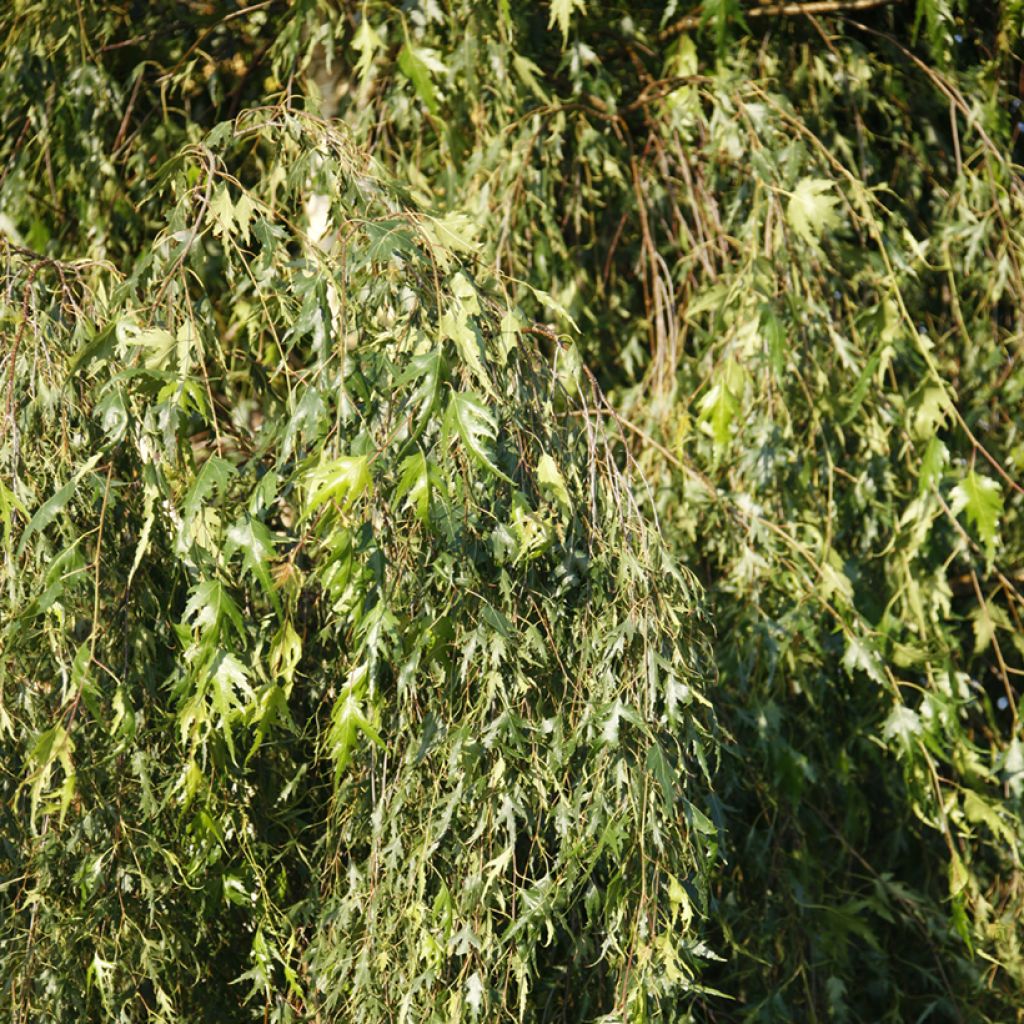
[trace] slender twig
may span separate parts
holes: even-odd
[[[808,0],[808,2],[795,2],[771,4],[744,10],[742,16],[746,18],[842,13],[868,10],[903,2],[901,0]],[[706,20],[706,15],[699,13],[685,16],[667,27],[656,36],[657,42],[663,42],[685,32],[701,27]]]

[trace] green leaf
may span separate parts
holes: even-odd
[[[423,48],[415,47],[407,40],[399,53],[397,63],[399,68],[412,84],[416,93],[431,113],[437,115],[439,107],[431,76],[431,70],[444,72],[444,65],[437,61],[431,52]]]
[[[343,511],[349,510],[357,500],[372,489],[372,479],[369,455],[342,456],[323,462],[306,476],[307,497],[302,518],[307,517],[321,505],[330,500],[336,500]]]
[[[974,790],[967,790],[964,799],[964,813],[968,820],[977,824],[984,824],[1001,843],[1005,844],[1008,849],[1014,849],[1018,843],[1018,836],[1013,828],[1002,817],[996,807]]]
[[[395,380],[396,390],[400,389],[404,396],[403,411],[403,418],[411,418],[409,430],[409,441],[415,441],[423,432],[428,423],[440,397],[443,363],[440,351],[436,350],[419,354],[410,359],[409,364]],[[409,384],[416,384],[411,389]]]
[[[154,370],[164,369],[169,366],[171,356],[178,344],[175,336],[165,329],[157,327],[142,329],[134,328],[130,325],[120,325],[126,329],[119,328],[119,333],[127,347],[145,349],[144,365],[147,369]]]
[[[370,261],[385,262],[397,253],[409,254],[416,251],[415,239],[411,231],[409,222],[404,219],[391,218],[378,222],[368,222],[363,226],[368,240],[366,256]]]
[[[531,60],[517,53],[513,57],[513,67],[520,79],[542,104],[550,104],[550,99],[540,83],[543,76],[543,70]]]
[[[584,0],[551,0],[548,27],[557,26],[563,37],[563,44],[567,41],[573,10],[585,11]]]
[[[567,513],[571,513],[572,505],[565,481],[557,465],[552,457],[546,453],[540,457],[537,468],[537,479],[542,491],[552,497],[562,510]]]
[[[950,851],[949,876],[949,896],[954,897],[964,890],[969,881],[970,874],[960,857],[954,849]]]
[[[218,235],[225,239],[233,233],[235,219],[235,209],[227,185],[222,183],[215,188],[213,196],[210,202],[209,213],[213,221],[213,234]]]
[[[149,546],[152,530],[155,523],[155,502],[159,495],[159,491],[155,481],[155,474],[151,465],[144,468],[143,475],[145,479],[144,492],[144,500],[143,523],[131,568],[127,577],[126,590],[130,589],[132,582]]]
[[[720,54],[724,49],[729,37],[729,28],[733,20],[746,29],[746,22],[743,16],[743,10],[738,0],[704,0],[701,6],[701,17],[700,24],[702,28],[710,25],[713,29],[716,47]]]
[[[998,483],[994,480],[971,471],[952,491],[952,507],[955,512],[965,511],[969,522],[975,528],[985,547],[987,556],[991,559],[994,555],[999,522],[1004,510],[1003,498]]]
[[[918,481],[919,494],[924,494],[932,485],[940,480],[944,469],[949,463],[949,454],[946,445],[936,436],[932,436],[927,445],[921,463]]]
[[[648,771],[654,776],[661,788],[666,816],[671,817],[674,813],[676,794],[673,770],[661,746],[655,740],[648,749],[646,762]]]
[[[352,671],[334,703],[331,714],[331,725],[327,738],[328,750],[335,767],[335,785],[339,782],[360,734],[364,735],[379,747],[385,746],[378,732],[364,711],[364,703],[368,670],[367,665],[360,665]]]
[[[244,637],[245,633],[241,614],[236,604],[218,580],[212,579],[202,582],[196,587],[185,606],[182,622],[186,624],[191,623],[201,634],[216,633],[225,618],[234,628],[239,638]]]
[[[903,705],[897,705],[892,710],[883,725],[882,735],[885,740],[897,741],[904,750],[909,749],[913,739],[922,733],[922,725],[920,717],[916,711]]]
[[[251,241],[250,228],[253,216],[258,211],[248,192],[243,191],[234,207],[234,219],[237,233],[244,244],[248,245]]]
[[[413,508],[418,518],[423,522],[429,522],[431,491],[431,467],[426,456],[420,451],[407,457],[401,465],[399,481],[395,491],[395,500],[407,499],[407,503]]]
[[[717,836],[718,831],[713,821],[704,814],[696,805],[687,800],[687,817],[691,824],[702,834],[710,836]]]
[[[237,471],[233,465],[222,457],[213,455],[206,460],[199,470],[182,506],[182,517],[185,524],[190,524],[214,492],[222,496],[226,493],[229,483]]]
[[[248,681],[248,672],[241,662],[231,654],[218,650],[209,669],[209,678],[214,709],[217,713],[221,730],[232,757],[234,759],[234,750],[231,726],[232,719],[236,717],[243,706],[243,699],[252,700],[255,695]]]
[[[33,768],[24,782],[30,786],[31,802],[30,818],[34,826],[39,809],[48,814],[53,810],[59,810],[59,820],[62,824],[74,792],[76,778],[72,758],[75,748],[72,738],[62,725],[57,724],[41,733],[27,754],[29,763]],[[53,769],[59,764],[63,771],[64,777],[56,806],[52,804],[52,795],[48,792]]]
[[[441,339],[450,339],[455,342],[457,349],[465,364],[469,367],[477,381],[486,393],[493,395],[494,391],[485,363],[482,341],[479,331],[470,322],[467,307],[457,298],[440,318],[439,327]]]
[[[840,221],[835,209],[839,202],[839,198],[829,194],[835,184],[827,179],[813,178],[805,178],[798,182],[790,197],[787,212],[787,218],[795,233],[806,242],[815,245],[825,232],[838,226]]]
[[[511,534],[515,542],[515,563],[522,564],[539,557],[549,549],[552,537],[550,525],[534,513],[523,495],[519,491],[514,497],[512,511],[509,524]]]
[[[354,34],[351,45],[359,55],[354,69],[358,78],[365,79],[372,65],[375,54],[384,47],[384,43],[380,36],[371,25],[368,19],[364,5],[359,25]]]
[[[554,297],[547,292],[538,288],[528,285],[529,290],[537,300],[545,307],[569,324],[576,330],[579,331],[579,326],[562,303],[558,302]]]
[[[945,388],[933,385],[922,389],[915,397],[912,407],[911,432],[916,439],[923,440],[927,438],[935,439],[935,432],[946,420],[952,408],[952,404]]]
[[[846,638],[846,646],[842,661],[843,666],[851,676],[857,670],[862,671],[878,684],[882,684],[884,680],[883,665],[872,644],[851,633]]]
[[[284,679],[286,684],[290,686],[294,679],[294,674],[302,655],[302,641],[289,620],[285,620],[282,624],[274,638],[270,650],[268,664],[273,675]]]
[[[476,227],[469,215],[459,211],[453,211],[441,217],[425,216],[419,221],[420,229],[430,244],[432,254],[440,267],[447,268],[451,262],[451,253],[476,253],[481,246],[475,241]]]
[[[700,426],[713,438],[716,450],[722,450],[727,447],[732,437],[731,424],[741,409],[741,401],[746,385],[747,377],[742,367],[736,360],[729,358],[719,367],[711,381],[711,386],[698,403]]]
[[[243,555],[243,570],[250,573],[257,578],[279,615],[281,612],[281,606],[270,575],[270,568],[275,556],[275,548],[272,535],[268,527],[259,520],[246,517],[233,525],[228,531],[224,548],[224,556],[227,561],[239,549]]]
[[[446,444],[450,444],[452,439],[457,436],[470,455],[483,467],[495,475],[506,480],[510,480],[498,467],[494,459],[493,449],[497,438],[497,422],[490,410],[480,397],[473,393],[456,391],[452,393],[444,418],[444,432]]]
[[[20,539],[15,558],[19,560],[33,534],[46,529],[57,517],[74,495],[78,484],[85,475],[93,469],[103,456],[104,452],[97,452],[78,469],[69,481],[39,507],[28,522]]]

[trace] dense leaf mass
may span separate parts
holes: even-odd
[[[4,1020],[34,1021],[994,1021],[1018,1019],[1024,998],[1024,741],[1018,707],[1024,666],[1024,357],[1020,60],[1024,6],[945,0],[489,4],[328,0],[53,4],[16,0],[0,9],[0,542],[0,969]]]

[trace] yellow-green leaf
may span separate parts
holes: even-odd
[[[994,556],[999,522],[1004,510],[1003,498],[998,483],[994,480],[971,471],[952,491],[952,506],[955,512],[964,511],[970,524],[975,528],[984,545],[989,559]]]
[[[787,218],[794,231],[806,242],[815,245],[825,232],[839,225],[840,221],[835,209],[839,202],[839,198],[830,194],[835,184],[827,179],[813,178],[805,178],[798,182],[790,198],[787,211]]]
[[[537,479],[542,491],[552,497],[562,510],[567,512],[571,511],[571,502],[564,478],[553,458],[545,453],[540,458],[537,468]]]

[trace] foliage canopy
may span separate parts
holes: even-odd
[[[5,554],[0,649],[0,976],[11,1020],[292,1021],[1009,1020],[1024,1001],[1021,730],[1024,405],[1019,97],[1020,4],[895,3],[698,4],[285,2],[55,5],[17,0],[1,14],[0,245],[4,262],[0,528]]]

